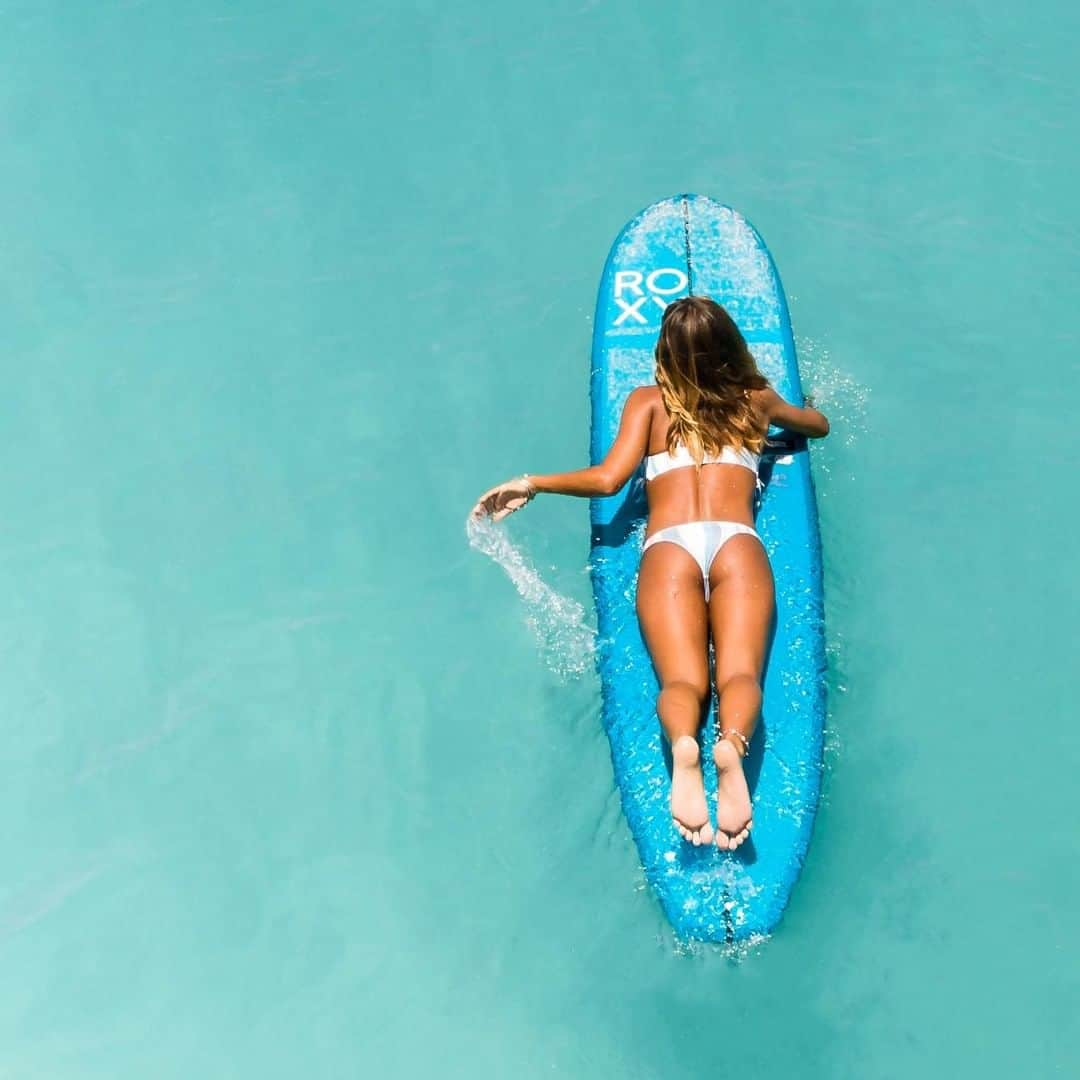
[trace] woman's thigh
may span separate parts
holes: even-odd
[[[637,590],[637,611],[642,631],[661,685],[677,682],[686,682],[698,689],[703,699],[708,691],[708,646],[709,624],[701,572],[696,560],[677,544],[662,542],[651,546],[642,557]]]
[[[711,569],[711,592],[709,604],[709,617],[716,659],[716,682],[720,687],[735,674],[749,674],[759,680],[763,669],[775,614],[774,582],[768,558],[760,541],[753,536],[739,535],[729,540],[717,555]]]

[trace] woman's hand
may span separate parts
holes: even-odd
[[[482,495],[470,513],[470,517],[478,518],[490,515],[493,521],[498,522],[524,506],[536,495],[536,489],[527,476],[521,476],[494,487]]]

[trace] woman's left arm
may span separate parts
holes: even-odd
[[[497,521],[523,506],[540,492],[586,497],[610,495],[618,491],[626,482],[640,463],[648,446],[654,394],[651,388],[641,387],[630,393],[624,408],[617,436],[603,462],[586,468],[562,473],[526,476],[497,486],[484,494],[473,509],[472,516],[479,517],[489,513]]]

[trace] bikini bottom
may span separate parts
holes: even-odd
[[[719,552],[728,541],[737,535],[750,535],[761,541],[753,527],[741,523],[726,521],[698,521],[668,527],[660,530],[650,536],[643,545],[642,553],[657,543],[668,542],[676,544],[684,549],[697,561],[702,573],[706,602],[710,595],[709,575],[712,564]]]

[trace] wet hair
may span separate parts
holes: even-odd
[[[761,374],[738,327],[723,307],[707,297],[689,296],[671,303],[664,313],[655,353],[657,382],[669,420],[667,442],[669,453],[682,444],[699,466],[706,454],[718,454],[724,446],[744,447],[759,453],[765,439],[765,428],[752,400],[752,391],[768,388],[769,383]]]

